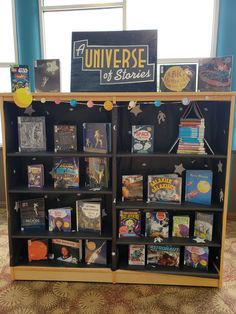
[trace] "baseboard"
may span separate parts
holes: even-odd
[[[235,220],[236,222],[236,212],[232,213],[233,212],[228,212],[227,217],[228,220]]]

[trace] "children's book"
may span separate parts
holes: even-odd
[[[52,254],[51,259],[53,259],[59,262],[65,263],[78,264],[82,259],[82,240],[78,240],[78,241],[74,240],[56,239],[52,239]]]
[[[44,198],[38,198],[36,199],[22,200],[18,202],[19,207],[20,211],[21,225],[21,231],[32,231],[36,229],[39,230],[45,230],[45,205]]]
[[[160,65],[160,91],[163,92],[195,92],[196,90],[196,78],[197,64],[174,64],[170,65]]]
[[[194,232],[194,236],[196,237],[210,241],[212,241],[213,224],[214,214],[212,213],[210,213],[196,212],[195,217]]]
[[[173,216],[173,225],[172,236],[175,237],[181,237],[188,238],[189,236],[190,221],[190,217],[188,216]]]
[[[149,175],[148,178],[148,202],[174,203],[181,203],[182,182],[182,178],[177,176],[174,174],[169,174],[165,175]]]
[[[70,232],[71,230],[71,214],[72,208],[68,207],[66,207],[64,208],[49,209],[48,211],[49,227],[49,231],[58,232]]]
[[[26,65],[13,65],[10,67],[11,75],[11,84],[12,92],[15,92],[18,88],[22,88],[29,87],[29,67]]]
[[[54,180],[54,188],[66,188],[64,189],[71,188],[78,188],[79,186],[79,158],[55,158],[54,164],[54,168],[52,170],[52,176]]]
[[[206,205],[210,205],[211,203],[212,189],[212,184],[213,174],[211,170],[187,170],[186,173],[186,178],[185,197],[185,201],[188,202],[197,203]]]
[[[89,200],[77,200],[76,203],[77,228],[77,231],[85,231],[94,232],[100,234],[101,234],[101,223],[102,225],[101,216],[101,201],[94,201],[87,199]]]
[[[42,188],[44,185],[44,166],[41,164],[37,164],[39,165],[28,165],[27,170],[28,168],[28,187],[31,188]]]
[[[153,153],[154,127],[153,125],[133,125],[132,128],[132,147],[131,152],[134,153],[143,153],[141,154],[148,153]]]
[[[28,258],[29,262],[43,260],[47,260],[48,258],[48,240],[46,239],[30,239],[32,240],[28,240]]]
[[[166,246],[152,245],[148,245],[147,248],[147,264],[158,266],[173,267],[179,267],[180,253],[180,247]]]
[[[99,264],[106,265],[107,263],[107,245],[106,241],[102,240],[86,240],[85,243],[85,262],[88,264]]]
[[[54,151],[57,152],[77,151],[77,129],[76,125],[54,125]]]
[[[148,237],[168,238],[169,234],[169,216],[168,212],[158,212],[155,211],[151,212],[146,212],[145,229],[145,236]]]
[[[101,158],[87,157],[89,158],[85,158],[86,166],[86,176],[85,185],[91,189],[101,189],[108,188],[109,184],[109,159],[107,158]]]
[[[34,69],[35,85],[35,92],[60,92],[60,60],[58,59],[48,59],[46,60],[39,60],[35,61]]]
[[[129,253],[128,264],[131,265],[136,265],[145,266],[145,245],[133,244],[134,245],[129,245]]]
[[[184,265],[197,269],[202,270],[207,270],[208,268],[208,264],[209,248],[207,247],[191,246],[187,246],[185,247],[184,260]]]
[[[143,199],[143,176],[141,175],[122,175],[122,201],[142,201]]]
[[[138,210],[134,210],[130,211],[126,210],[120,210],[120,215],[119,232],[119,236],[120,238],[125,237],[139,237],[141,234],[141,212]]]
[[[83,123],[83,141],[84,151],[88,152],[107,153],[111,151],[111,124],[109,123]]]

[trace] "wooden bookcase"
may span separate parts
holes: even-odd
[[[14,103],[12,94],[0,94],[0,103],[2,118],[6,196],[8,213],[9,242],[11,275],[13,280],[51,280],[126,283],[159,284],[221,287],[222,279],[229,185],[231,150],[235,93],[217,93],[213,92],[201,93],[125,93],[55,93],[33,94],[33,116],[46,116],[47,140],[47,152],[24,153],[18,151],[17,116],[24,115],[24,109],[17,107]],[[105,200],[107,215],[104,222],[104,228],[101,236],[94,236],[88,233],[74,232],[63,234],[64,239],[94,239],[98,238],[107,240],[109,256],[107,267],[98,267],[88,266],[83,263],[75,267],[67,266],[61,266],[51,261],[27,262],[27,239],[38,238],[50,239],[62,236],[46,231],[39,233],[29,233],[20,231],[20,215],[15,209],[15,201],[20,200],[41,197],[45,197],[46,209],[62,206],[72,206],[75,213],[75,201],[79,196],[88,195],[101,195]],[[120,209],[141,209],[143,214],[147,210],[159,209],[167,210],[172,218],[173,213],[181,213],[191,216],[190,239],[168,237],[161,245],[175,245],[181,248],[180,269],[154,269],[147,266],[128,266],[128,244],[153,244],[153,239],[144,237],[138,238],[118,238],[118,218]],[[148,174],[173,173],[175,166],[182,163],[185,169],[211,169],[213,173],[213,183],[212,206],[206,206],[186,203],[183,201],[181,205],[146,204],[145,200],[146,196],[146,179]],[[185,108],[181,103],[184,97],[197,102],[206,120],[206,138],[215,153],[207,155],[182,155],[176,154],[176,150],[168,155],[168,151],[177,137],[179,120]],[[112,122],[112,153],[106,154],[86,153],[82,151],[82,122]],[[81,188],[73,190],[54,189],[50,172],[55,156],[80,157],[81,173]],[[106,157],[110,159],[110,186],[108,190],[93,192],[83,187],[85,173],[83,164],[85,156]],[[53,124],[65,124],[70,122],[78,125],[78,152],[72,153],[53,153]],[[154,145],[154,153],[146,155],[131,153],[131,137],[130,130],[132,124],[155,124]],[[144,202],[121,202],[121,174],[142,174],[144,178]],[[185,245],[209,246],[209,270],[204,272],[183,267],[183,249]],[[205,244],[193,242],[193,235],[194,215],[196,211],[209,212],[214,213],[213,241]],[[45,168],[45,188],[38,190],[27,188],[27,165],[31,163],[43,163]],[[100,103],[110,99],[115,105],[113,110],[109,112],[100,107],[96,106],[90,109],[83,105],[79,105],[72,109],[68,103],[73,97],[82,103],[90,100]],[[142,112],[136,116],[128,111],[127,107],[130,100],[139,101]],[[158,125],[157,120],[157,115],[160,110],[166,114],[166,121]],[[219,202],[219,194],[221,188],[224,192],[224,203]],[[162,103],[161,107],[154,107],[153,101],[159,99]],[[217,167],[219,160],[223,165],[223,172],[218,172]],[[56,97],[62,101],[58,106],[54,102]],[[45,98],[47,103],[41,103],[41,98]],[[183,172],[183,191],[185,174]]]

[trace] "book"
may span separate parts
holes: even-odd
[[[18,134],[19,148],[19,152],[25,152],[42,151],[46,151],[46,134],[45,117],[33,117],[19,116],[18,118],[17,116],[18,122]]]
[[[134,153],[152,153],[154,145],[153,146],[154,134],[154,126],[152,125],[133,125],[132,128],[132,147],[131,152]]]
[[[198,85],[198,91],[220,91],[222,92],[231,90],[232,78],[232,70],[233,56],[225,56],[223,57],[208,58],[200,59],[199,62]]]
[[[185,196],[185,201],[188,202],[197,203],[207,205],[211,205],[212,188],[213,172],[210,170],[186,170],[186,175]]]
[[[18,205],[20,210],[21,230],[22,231],[41,230],[45,230],[45,203],[44,198],[38,198],[34,199],[24,200],[18,201]]]
[[[141,175],[122,175],[122,201],[142,201],[143,199],[143,176]]]
[[[189,236],[190,221],[190,217],[188,216],[173,216],[173,225],[172,236],[175,237],[181,237],[188,238]]]
[[[100,234],[101,234],[102,225],[101,212],[101,201],[95,201],[91,200],[87,199],[89,200],[77,200],[76,203],[76,209],[77,227],[77,231],[83,231],[94,232]]]
[[[147,247],[147,264],[149,265],[158,266],[175,267],[179,267],[180,253],[180,249],[179,247],[169,246],[149,245]]]
[[[107,263],[107,245],[106,241],[102,240],[86,240],[85,243],[85,262],[88,264],[95,264],[106,265]]]
[[[101,189],[108,188],[109,184],[109,160],[108,158],[88,157],[89,158],[85,158],[86,166],[86,174],[85,185],[91,189]]]
[[[77,151],[77,129],[76,125],[54,125],[54,151],[57,152]]]
[[[146,212],[145,223],[145,236],[148,237],[153,237],[168,238],[169,234],[169,216],[168,212],[164,212],[158,211],[159,212],[154,211],[152,212]]]
[[[58,59],[49,59],[45,60],[36,60],[34,66],[35,88],[35,92],[60,92],[60,60]]]
[[[49,231],[58,232],[70,232],[71,230],[71,214],[72,208],[68,207],[66,207],[64,208],[49,209],[48,211],[49,229]]]
[[[174,203],[181,203],[182,182],[182,178],[175,175],[176,174],[172,175],[171,174],[167,175],[163,174],[165,175],[149,175],[148,178],[148,199],[147,197],[148,202]]]
[[[145,245],[133,244],[134,245],[129,245],[129,253],[128,264],[131,265],[136,265],[145,266]]]
[[[188,63],[190,64],[172,64],[160,65],[160,91],[163,92],[195,92],[196,90],[196,80],[197,64],[192,64]]]
[[[73,188],[78,188],[79,186],[79,172],[80,174],[79,167],[79,158],[74,157],[76,158],[55,158],[54,163],[54,167],[52,170],[52,176],[54,180],[54,188],[66,188],[64,189]]]
[[[141,236],[141,212],[138,210],[134,210],[130,211],[126,210],[120,210],[119,232],[119,236],[120,238],[125,237],[137,237]]]
[[[28,258],[29,262],[43,260],[47,260],[48,258],[48,240],[46,239],[30,239],[27,241],[28,245]]]
[[[27,166],[28,174],[28,187],[31,188],[42,188],[44,185],[44,166],[41,164],[37,164],[39,165],[29,165]]]
[[[83,148],[85,152],[107,153],[111,151],[111,124],[109,123],[83,123]]]
[[[11,88],[12,92],[15,92],[18,88],[22,88],[29,87],[29,67],[26,65],[13,65],[10,67],[11,79]]]
[[[74,240],[56,239],[52,239],[52,254],[51,259],[64,263],[78,264],[82,259],[82,240],[77,240],[79,241]]]
[[[207,247],[191,246],[187,246],[185,247],[184,258],[184,265],[197,269],[204,270],[208,270],[208,264],[209,248]]]
[[[212,241],[213,223],[214,218],[214,214],[212,213],[208,213],[196,212],[195,215],[194,234],[195,238],[196,237],[210,241]]]

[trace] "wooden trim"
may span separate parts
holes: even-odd
[[[227,219],[229,220],[236,221],[236,212],[228,212]]]

